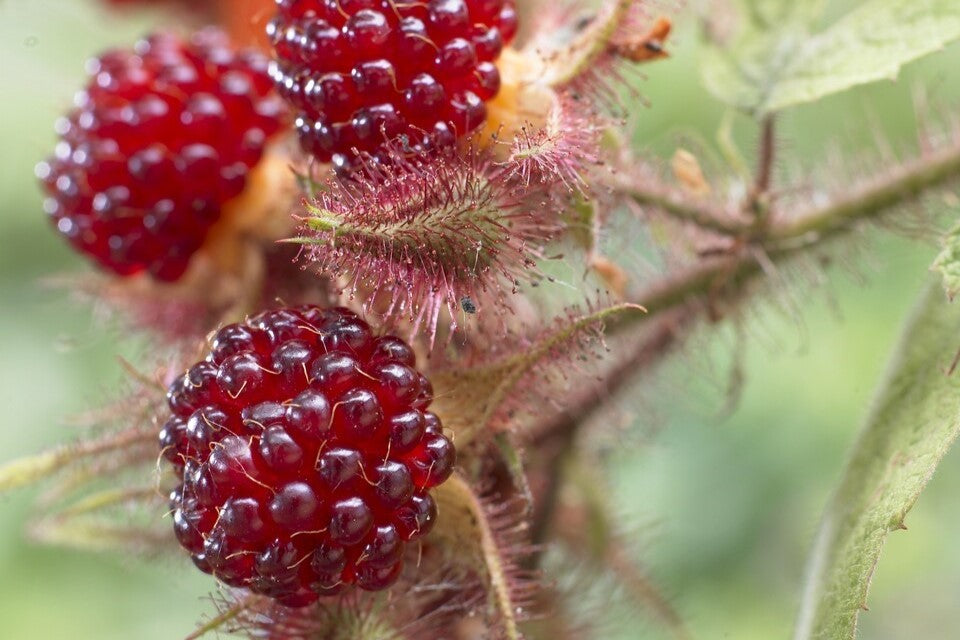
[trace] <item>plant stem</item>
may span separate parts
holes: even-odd
[[[609,492],[603,482],[598,479],[594,465],[584,465],[582,459],[571,462],[571,481],[578,489],[585,503],[594,534],[585,537],[582,528],[568,529],[558,532],[566,541],[571,551],[592,562],[598,562],[626,589],[625,593],[638,605],[655,616],[676,640],[690,640],[692,636],[684,624],[683,619],[638,563],[617,529],[617,520],[609,502]]]
[[[825,206],[801,213],[791,220],[774,221],[755,244],[775,265],[818,246],[825,241],[849,232],[857,222],[878,218],[892,209],[923,197],[925,193],[946,186],[950,181],[960,177],[960,140],[943,149],[924,155],[896,169],[884,179],[876,178],[853,190],[849,195]],[[620,324],[612,329],[651,320],[659,313],[687,304],[720,288],[741,284],[762,270],[752,251],[740,251],[732,255],[707,258],[677,273],[670,274],[630,297],[648,310],[648,314],[642,318],[624,316]]]
[[[646,337],[603,374],[608,384],[589,387],[561,413],[548,422],[541,425],[536,432],[527,434],[526,444],[531,448],[537,450],[550,445],[551,441],[571,439],[597,407],[605,405],[613,397],[622,391],[629,388],[636,378],[636,374],[660,359],[676,342],[683,333],[687,321],[696,316],[693,309],[680,308],[659,317],[652,325]]]
[[[753,216],[757,224],[763,224],[769,211],[770,204],[769,193],[772,184],[776,150],[775,121],[773,116],[769,115],[763,119],[757,168],[755,182],[749,197],[746,208]]]
[[[538,569],[542,560],[545,546],[552,534],[552,530],[565,478],[565,472],[575,441],[576,423],[571,422],[564,428],[558,429],[555,434],[558,442],[551,453],[546,456],[546,467],[547,483],[537,499],[530,529],[530,544],[536,550],[525,559],[524,566],[532,570]]]
[[[548,485],[539,498],[535,515],[531,525],[531,545],[540,549],[530,555],[527,567],[533,569],[537,568],[542,558],[542,546],[550,539],[566,469],[571,453],[575,451],[577,433],[597,409],[608,404],[610,399],[631,386],[635,380],[637,372],[645,370],[648,365],[662,358],[682,334],[686,319],[695,317],[691,311],[680,309],[660,317],[647,336],[604,374],[607,384],[588,388],[564,411],[532,433],[525,434],[530,449],[540,451],[549,450]]]
[[[154,442],[156,438],[155,432],[151,429],[136,427],[106,435],[98,439],[53,449],[43,453],[9,462],[0,467],[0,492],[20,487],[55,474],[74,461],[120,450],[140,444]]]
[[[804,214],[791,221],[784,221],[774,227],[769,234],[771,240],[778,241],[810,236],[810,240],[818,240],[845,230],[853,223],[864,218],[875,217],[892,208],[922,197],[926,191],[944,186],[948,182],[960,176],[960,140],[949,146],[923,155],[898,167],[889,174],[871,180],[848,195],[821,209]]]
[[[774,220],[757,243],[772,263],[779,264],[816,246],[822,242],[850,231],[857,222],[877,218],[894,208],[919,198],[929,191],[944,187],[952,180],[960,177],[960,139],[947,147],[925,154],[893,171],[886,179],[876,178],[855,189],[847,196],[828,205],[798,214],[793,220]],[[677,327],[675,312],[685,323],[696,319],[705,308],[697,302],[722,289],[743,292],[743,286],[763,271],[753,252],[741,251],[735,254],[707,258],[676,273],[669,274],[629,297],[646,307],[648,313],[644,316],[620,315],[606,323],[606,336],[614,337],[628,334],[639,325],[657,322],[670,312],[669,319],[653,335],[661,340],[652,339],[628,371],[633,374],[660,359],[680,336],[679,327],[666,334],[671,326]],[[535,445],[571,429],[575,431],[621,386],[621,382],[633,377],[615,368],[606,373],[607,393],[589,393],[555,420],[529,436],[529,441]],[[703,215],[707,209],[697,209]]]
[[[648,182],[640,183],[621,178],[613,186],[614,190],[625,195],[639,205],[654,207],[680,221],[691,223],[703,229],[727,235],[737,236],[746,232],[750,226],[734,220],[724,212],[703,201],[690,198],[674,190]]]
[[[658,618],[676,640],[689,640],[693,637],[686,626],[682,617],[669,601],[661,592],[654,583],[635,562],[619,539],[612,539],[607,551],[606,564],[614,570],[634,600],[641,603]]]

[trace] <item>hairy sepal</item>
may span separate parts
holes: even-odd
[[[402,320],[410,324],[412,334],[424,330],[434,339],[441,316],[445,311],[454,330],[464,301],[469,300],[478,318],[495,325],[499,314],[509,307],[507,297],[516,292],[521,283],[534,275],[545,243],[559,231],[559,217],[541,191],[524,189],[478,153],[452,154],[432,159],[398,157],[386,166],[369,165],[351,177],[333,182],[308,205],[302,226],[303,235],[293,241],[304,244],[307,258],[323,271],[341,280],[345,293],[361,300],[365,310],[385,318],[385,325]]]
[[[522,383],[526,380],[541,379],[532,373],[537,368],[539,377],[555,375],[558,362],[568,362],[571,355],[582,354],[586,347],[580,343],[585,339],[591,340],[602,334],[605,325],[645,311],[641,306],[630,304],[622,304],[566,318],[531,341],[525,349],[485,362],[465,366],[461,363],[433,372],[432,379],[435,390],[434,411],[441,416],[445,426],[453,432],[458,447],[465,447],[478,438],[507,430],[510,424],[504,417],[512,400],[530,389],[528,385]]]
[[[164,497],[156,484],[157,428],[154,418],[165,404],[162,384],[141,373],[130,371],[132,379],[123,399],[82,421],[89,424],[88,433],[75,442],[0,465],[0,493],[37,484],[44,487],[29,528],[32,537],[46,543],[79,548],[110,551],[120,549],[150,555],[175,546],[167,522],[160,518],[166,509]]]
[[[271,598],[240,589],[227,588],[213,600],[218,612],[201,624],[187,640],[203,637],[209,634],[229,634],[243,637],[282,640],[414,640],[449,637],[458,624],[475,612],[482,599],[478,581],[439,565],[435,558],[437,554],[425,551],[389,592],[370,593],[352,589],[338,596],[320,599],[316,604],[301,608],[284,607]]]
[[[546,185],[555,194],[561,196],[571,193],[578,195],[586,194],[590,189],[589,171],[603,163],[600,144],[606,122],[587,105],[579,104],[567,93],[557,95],[542,126],[527,124],[522,125],[509,144],[510,148],[509,158],[504,165],[514,179],[529,187],[533,185]]]
[[[558,29],[543,32],[553,35],[559,33],[564,36],[558,40],[546,40],[533,43],[534,47],[547,51],[541,82],[559,91],[572,90],[587,99],[610,98],[615,92],[616,85],[622,78],[624,65],[653,61],[667,56],[664,46],[673,26],[665,16],[653,20],[639,0],[607,0],[591,19],[585,20],[568,11],[555,16]]]
[[[450,561],[468,565],[478,569],[484,577],[487,607],[486,617],[491,628],[499,632],[495,637],[511,640],[522,640],[520,623],[529,617],[533,598],[539,585],[528,572],[521,567],[521,561],[532,551],[526,542],[527,524],[523,517],[526,512],[523,502],[515,499],[503,501],[494,496],[486,496],[472,487],[466,478],[456,474],[435,492],[439,510],[444,514],[430,538],[452,552]]]

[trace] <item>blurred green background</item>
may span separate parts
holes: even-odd
[[[873,233],[856,239],[856,270],[832,270],[830,287],[803,296],[802,318],[772,313],[747,327],[746,381],[737,411],[723,418],[724,364],[732,347],[701,340],[665,368],[637,410],[639,427],[652,434],[642,448],[614,458],[618,497],[643,561],[690,624],[697,639],[764,640],[789,637],[810,539],[901,325],[925,279],[936,247]],[[42,285],[43,278],[87,267],[46,228],[32,171],[34,164],[53,149],[52,121],[65,110],[82,79],[84,58],[110,44],[126,44],[147,29],[151,16],[116,18],[81,0],[5,0],[0,3],[0,142],[0,362],[0,403],[5,409],[0,437],[0,460],[10,459],[72,437],[64,417],[99,404],[122,377],[114,357],[120,352],[135,356],[138,347],[105,330],[62,291]],[[22,530],[34,491],[0,497],[0,639],[182,638],[208,606],[209,580],[183,563],[154,562],[33,546]],[[879,568],[861,637],[880,640],[956,638],[960,620],[960,506],[954,498],[960,479],[960,451],[949,457],[907,522],[910,531],[893,535]],[[915,147],[914,91],[924,86],[935,109],[960,106],[960,50],[955,47],[908,68],[899,82],[870,86],[789,112],[781,122],[783,168],[811,167],[831,153],[846,152],[851,176],[858,173],[858,158],[879,158],[878,136],[900,151]],[[712,139],[725,113],[700,87],[696,70],[697,48],[692,29],[682,27],[673,43],[674,58],[649,68],[640,90],[651,106],[636,108],[637,144],[665,157],[692,134]],[[757,135],[748,121],[736,120],[736,137],[748,152]],[[660,638],[653,625],[634,628],[631,638]],[[692,386],[683,382],[692,368],[703,380]]]

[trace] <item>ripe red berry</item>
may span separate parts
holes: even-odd
[[[383,590],[399,576],[406,543],[427,534],[436,516],[436,506],[428,491],[448,479],[456,456],[436,415],[425,410],[432,401],[432,386],[415,368],[415,356],[407,344],[393,336],[375,337],[366,323],[349,310],[308,307],[264,312],[244,323],[225,326],[212,339],[210,355],[172,384],[167,397],[172,414],[159,436],[164,456],[173,466],[181,483],[172,494],[175,534],[198,566],[227,583],[276,598],[285,605],[301,606],[353,584],[367,590]]]
[[[56,125],[61,138],[53,158],[37,166],[37,173],[49,195],[44,206],[58,230],[71,244],[104,267],[122,276],[146,271],[161,281],[176,280],[183,274],[193,253],[202,245],[211,226],[220,218],[224,205],[243,191],[248,172],[260,161],[266,140],[282,127],[282,103],[272,92],[265,59],[254,53],[234,51],[220,32],[210,30],[197,33],[189,42],[168,34],[154,35],[138,43],[133,50],[112,50],[89,64],[91,82],[77,97],[77,107]]]
[[[384,160],[386,141],[398,139],[401,149],[422,150],[450,144],[478,128],[486,118],[486,103],[498,93],[501,81],[495,63],[504,45],[514,37],[517,27],[514,0],[429,0],[422,2],[399,2],[395,0],[278,0],[278,13],[267,29],[279,62],[271,70],[280,92],[300,111],[296,125],[303,148],[322,162],[332,161],[339,171],[349,167],[359,152]]]

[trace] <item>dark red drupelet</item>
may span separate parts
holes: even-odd
[[[77,97],[75,110],[56,124],[61,138],[53,158],[38,165],[37,172],[48,195],[44,206],[57,229],[75,247],[107,269],[124,276],[146,271],[161,281],[177,280],[221,213],[222,205],[243,191],[249,170],[260,161],[267,139],[282,128],[283,103],[272,90],[266,59],[255,53],[234,51],[220,31],[206,30],[186,41],[169,34],[154,35],[138,43],[133,50],[113,50],[89,63],[90,83]]]
[[[486,120],[486,103],[500,91],[500,75],[495,63],[504,45],[510,42],[518,29],[514,0],[428,0],[421,2],[402,2],[398,0],[277,0],[278,13],[267,29],[279,60],[272,71],[279,92],[300,111],[296,124],[303,148],[322,162],[332,161],[339,171],[354,165],[357,152],[382,160],[387,157],[386,142],[396,140],[395,148],[419,152],[448,145],[478,128]]]
[[[303,606],[352,584],[366,590],[383,590],[399,577],[406,544],[428,533],[436,517],[436,506],[428,491],[446,480],[453,470],[455,452],[436,415],[426,410],[432,400],[432,386],[415,368],[415,357],[408,344],[393,336],[374,337],[369,326],[350,310],[309,307],[264,312],[242,324],[227,325],[214,336],[209,356],[172,384],[167,397],[172,414],[160,434],[160,446],[182,483],[172,494],[175,533],[198,567],[230,585],[268,595],[289,606]]]

